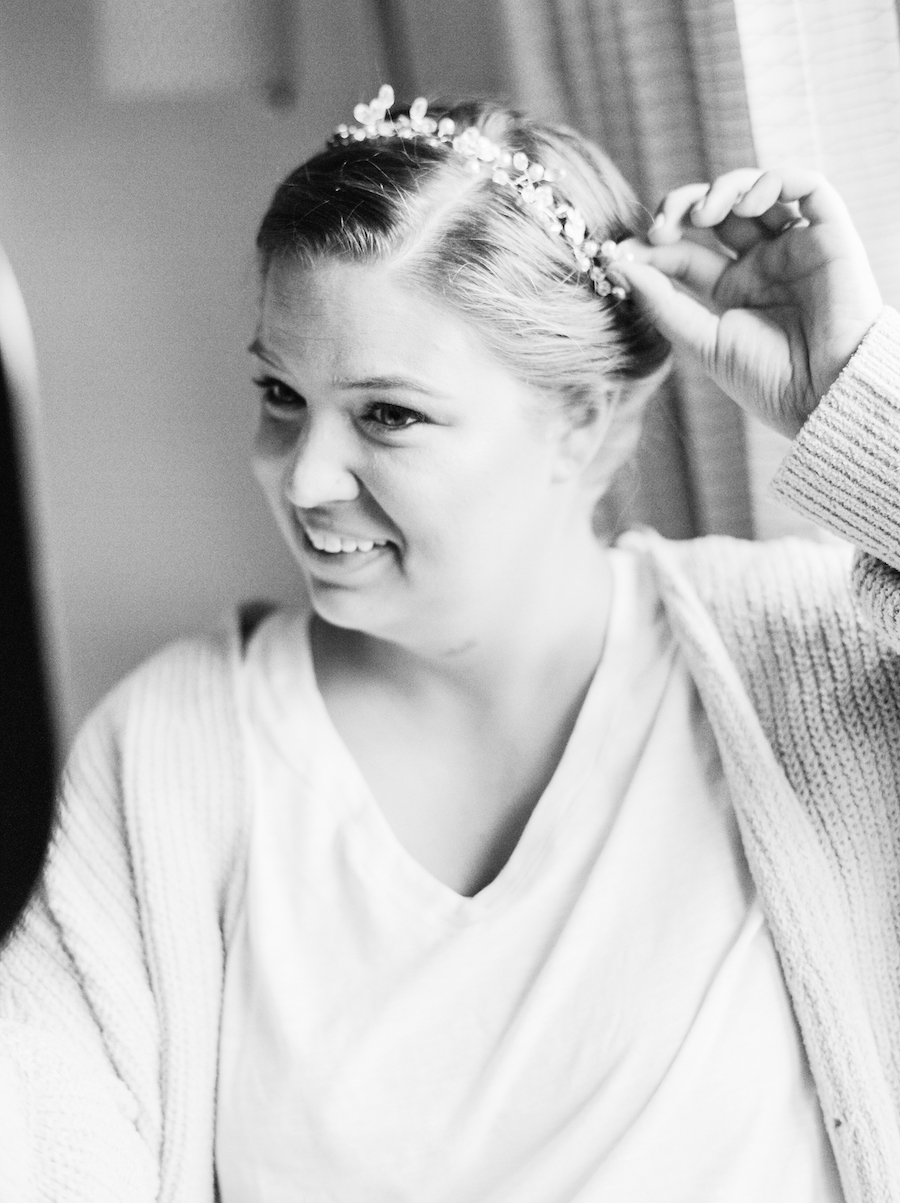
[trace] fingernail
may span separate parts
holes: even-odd
[[[690,211],[692,215],[698,215],[704,207],[706,200],[706,196],[693,204]]]
[[[662,227],[665,223],[665,214],[661,212],[655,215],[652,222],[651,228],[656,229]]]

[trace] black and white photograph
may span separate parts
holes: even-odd
[[[900,8],[896,0],[2,0],[0,21],[0,1203],[900,1203]]]

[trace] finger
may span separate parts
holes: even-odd
[[[679,187],[669,192],[662,201],[647,236],[649,241],[657,245],[677,242],[681,237],[683,225],[692,207],[706,195],[709,185],[705,183],[694,183]]]
[[[777,236],[788,226],[797,223],[799,212],[796,203],[781,200],[783,183],[781,174],[772,171],[760,172],[753,169],[743,169],[718,178],[712,186],[706,198],[692,212],[692,222],[699,227],[713,226],[717,237],[726,246],[740,255],[761,241]]]
[[[773,171],[765,171],[759,177],[756,182],[743,197],[738,199],[731,210],[738,217],[757,219],[766,229],[774,233],[780,233],[786,225],[795,223],[800,214],[796,202],[783,199],[783,176]]]
[[[710,298],[724,270],[733,260],[727,256],[691,241],[683,240],[675,244],[652,246],[633,240],[620,244],[621,258],[615,262],[618,268],[623,260],[651,265],[669,278],[683,285],[702,298]]]
[[[846,205],[839,194],[820,173],[799,167],[790,167],[778,171],[782,181],[780,200],[787,202],[796,202],[802,216],[812,224],[822,224],[828,222],[852,224]]]
[[[761,226],[757,220],[737,217],[734,213],[729,213],[722,222],[715,227],[714,233],[719,242],[739,256],[744,254],[761,241],[767,241],[771,238],[771,234]]]
[[[716,235],[722,243],[740,255],[762,240],[776,235],[799,216],[795,206],[781,201],[782,181],[780,174],[752,169],[740,169],[718,177],[703,200],[694,207],[691,213],[691,221],[698,228],[714,228]]]
[[[740,257],[758,243],[771,241],[786,229],[798,224],[797,214],[791,214],[788,207],[784,205],[784,213],[771,209],[764,215],[754,218],[745,218],[738,216],[733,212],[728,214],[722,222],[714,228],[714,233],[719,242]],[[803,221],[804,226],[810,223]]]
[[[745,168],[723,174],[714,181],[702,199],[696,203],[691,212],[691,222],[699,228],[708,228],[719,225],[733,209],[756,185],[763,173],[759,169]],[[772,202],[778,197],[778,188],[772,197]]]
[[[616,265],[629,284],[632,294],[660,331],[674,345],[686,350],[705,364],[712,362],[718,329],[718,318],[700,303],[686,293],[677,290],[663,273],[650,265],[632,260],[621,260]]]
[[[719,176],[712,184],[694,183],[673,190],[664,198],[647,238],[655,246],[677,243],[687,222],[698,228],[715,228],[717,236],[729,248],[741,253],[763,239],[779,233],[789,224],[796,224],[798,215],[810,223],[839,222],[847,227],[852,225],[848,210],[836,190],[817,172],[802,168],[789,167],[778,171],[743,168]]]

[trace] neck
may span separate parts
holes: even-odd
[[[492,605],[479,610],[478,622],[463,621],[451,631],[430,632],[430,639],[405,642],[335,628],[317,621],[314,640],[317,650],[317,671],[352,672],[416,706],[457,705],[482,719],[534,705],[535,697],[582,698],[602,653],[609,608],[611,589],[608,553],[587,529],[580,538],[554,541],[554,550],[537,565],[529,565],[525,579],[511,580],[504,596],[492,599]]]

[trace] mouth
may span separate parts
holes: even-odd
[[[331,531],[325,531],[310,527],[295,519],[295,526],[302,536],[304,551],[308,560],[315,564],[319,571],[344,573],[364,567],[391,552],[392,546],[388,540],[358,535],[339,535]]]
[[[315,551],[331,556],[350,556],[369,553],[376,549],[381,549],[387,546],[387,540],[370,538],[359,536],[345,536],[330,532],[320,531],[301,524],[305,539]]]

